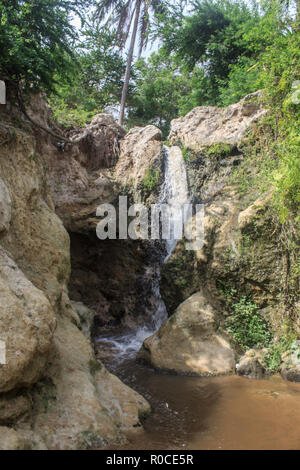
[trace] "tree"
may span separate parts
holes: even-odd
[[[179,20],[175,11],[157,26],[159,35],[161,36],[166,53],[173,53],[180,63],[184,63],[190,71],[197,65],[202,64],[209,74],[217,79],[223,79],[228,76],[229,66],[237,62],[240,56],[247,57],[252,54],[244,37],[244,33],[253,27],[259,19],[259,14],[256,8],[251,9],[245,1],[225,0],[194,0],[192,14],[188,16],[179,15]]]
[[[134,69],[137,76],[135,92],[132,98],[132,106],[129,106],[128,118],[131,125],[144,125],[151,123],[159,126],[166,137],[168,134],[171,120],[179,115],[180,111],[180,105],[183,101],[191,92],[190,79],[187,75],[181,74],[177,65],[173,62],[171,57],[164,55],[162,49],[156,53],[152,53],[148,60],[140,58],[135,65]]]
[[[70,21],[71,15],[76,13],[81,14],[85,7],[91,5],[93,0],[73,0],[69,1],[63,0],[33,0],[29,1],[21,0],[0,0],[0,79],[7,81],[8,89],[15,95],[22,82],[23,92],[27,90],[44,90],[48,92],[53,90],[55,74],[59,72],[67,75],[72,66],[72,50],[71,45],[76,37],[76,32]]]
[[[155,15],[164,12],[166,2],[163,0],[102,0],[98,8],[97,13],[100,22],[106,19],[106,24],[117,24],[117,38],[121,48],[124,47],[131,31],[131,39],[128,54],[125,76],[120,107],[119,124],[123,126],[127,95],[133,58],[134,51],[138,34],[139,34],[139,57],[147,43],[148,36],[149,16],[151,8]]]
[[[81,32],[81,41],[77,44],[73,53],[77,64],[71,76],[66,81],[62,75],[56,75],[56,82],[55,91],[50,98],[50,103],[56,119],[67,126],[73,125],[80,126],[91,120],[94,115],[105,110],[109,106],[113,106],[120,103],[123,78],[125,71],[125,61],[115,47],[115,37],[110,31],[93,24],[89,24],[88,28]],[[129,97],[132,92],[130,87],[129,92]]]

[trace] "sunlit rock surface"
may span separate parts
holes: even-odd
[[[156,368],[170,370],[180,373],[189,373],[199,375],[220,375],[233,373],[235,369],[235,355],[227,338],[218,332],[219,325],[217,315],[214,309],[201,292],[195,294],[178,307],[175,313],[154,335],[146,339],[140,352],[139,357],[149,362]]]

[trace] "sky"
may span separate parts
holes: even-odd
[[[158,40],[156,41],[148,44],[147,48],[143,51],[142,56],[143,57],[148,58],[151,54],[153,52],[157,51],[159,48],[159,42]],[[78,29],[80,29],[81,25],[81,21],[79,17],[74,17],[72,21],[72,24]],[[130,42],[130,34],[126,45],[125,52],[127,48],[128,49]],[[138,52],[138,40],[135,49],[135,56],[137,56]],[[170,0],[171,5],[172,4],[176,4],[175,3],[176,0]],[[188,11],[188,8],[185,8],[186,11]]]

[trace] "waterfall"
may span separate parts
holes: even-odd
[[[165,146],[163,148],[165,165],[164,178],[164,182],[159,202],[168,204],[171,213],[183,214],[183,206],[189,202],[189,195],[187,175],[182,152],[178,146],[169,147]],[[171,218],[171,237],[166,243],[167,255],[164,261],[166,262],[171,255],[177,244],[178,240],[174,235],[174,225],[176,218],[173,214]]]
[[[134,358],[142,345],[145,339],[155,333],[168,318],[166,307],[161,297],[159,286],[160,276],[160,270],[156,266],[146,268],[144,275],[152,278],[152,291],[151,298],[154,308],[150,318],[145,314],[141,318],[141,324],[137,319],[137,324],[135,328],[127,331],[113,333],[104,334],[95,341],[101,349],[108,348],[110,357],[112,357],[119,363],[125,360]],[[176,146],[169,147],[163,146],[164,170],[164,180],[157,204],[167,204],[171,210],[171,226],[170,239],[166,240],[166,256],[163,262],[165,263],[171,255],[177,244],[178,240],[174,236],[174,226],[175,218],[173,210],[178,214],[183,214],[183,206],[189,202],[189,195],[187,177],[184,161],[181,149]]]

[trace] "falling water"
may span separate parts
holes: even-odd
[[[118,330],[114,332],[110,330],[96,339],[97,349],[106,351],[109,357],[118,363],[135,357],[137,352],[142,345],[145,339],[155,333],[168,318],[167,311],[159,290],[160,273],[156,267],[147,267],[145,271],[144,276],[152,278],[152,296],[153,311],[150,317],[145,314],[141,315],[141,321],[138,320],[135,329],[124,331]],[[181,214],[184,204],[188,203],[189,199],[187,176],[182,153],[180,148],[176,146],[170,148],[163,146],[164,166],[164,180],[159,198],[156,204],[168,204],[172,214]],[[174,236],[174,230],[172,230],[175,219],[171,219],[171,235],[169,240],[166,240],[166,255],[164,262],[170,257],[177,244],[178,240]]]
[[[165,170],[164,175],[164,182],[159,202],[168,204],[171,213],[179,215],[183,221],[183,206],[189,202],[189,196],[187,175],[182,152],[178,146],[174,146],[169,148],[165,145],[163,149],[164,153]],[[171,238],[166,242],[167,255],[164,261],[166,262],[171,255],[177,244],[178,240],[174,235],[174,225],[176,216],[174,214],[171,226]]]

